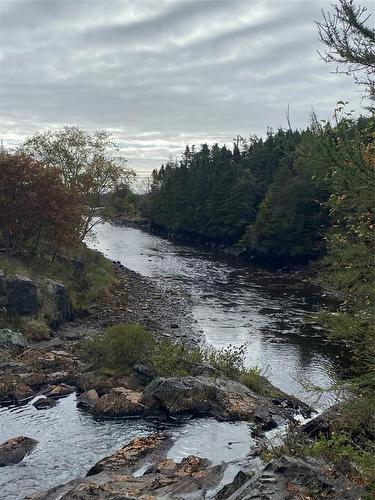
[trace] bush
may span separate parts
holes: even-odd
[[[93,363],[95,367],[99,369],[114,370],[123,373],[127,373],[136,364],[144,361],[151,356],[154,345],[154,340],[151,334],[146,331],[142,326],[134,324],[119,324],[107,328],[103,336],[98,336],[83,343],[81,347],[84,357]]]
[[[244,369],[240,376],[240,381],[247,387],[254,392],[258,394],[263,393],[264,387],[264,383],[265,377],[262,376],[261,369],[256,366],[249,369]]]
[[[209,349],[204,356],[205,360],[222,373],[229,378],[239,379],[244,369],[244,357],[246,349],[246,343],[238,347],[232,345],[219,349]]]
[[[32,319],[25,324],[23,333],[28,340],[45,340],[49,339],[51,335],[50,330],[46,323],[42,320],[38,320]]]
[[[185,376],[189,375],[189,365],[198,363],[202,363],[204,357],[202,349],[198,347],[199,348],[190,349],[182,344],[174,344],[168,341],[163,341],[158,343],[151,357],[151,361],[158,375],[166,377],[177,376]]]

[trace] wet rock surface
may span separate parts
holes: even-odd
[[[33,406],[39,410],[48,409],[53,407],[57,404],[55,400],[51,398],[43,397],[38,399],[33,403]]]
[[[87,477],[73,481],[60,487],[55,488],[44,494],[35,495],[29,498],[44,500],[60,499],[71,500],[98,498],[103,499],[129,499],[138,498],[146,500],[157,499],[204,499],[207,491],[221,479],[223,471],[222,466],[211,466],[208,460],[193,456],[187,456],[179,463],[165,457],[171,443],[167,436],[160,434],[154,434],[143,438],[137,438],[114,454],[101,460],[88,472]]]
[[[284,456],[276,460],[271,461],[261,472],[250,478],[242,472],[238,474],[232,484],[225,487],[216,495],[216,500],[286,500],[309,499],[322,500],[326,498],[341,500],[359,500],[365,491],[353,483],[343,475],[322,460],[315,459]]]
[[[12,438],[6,441],[0,445],[0,467],[3,467],[16,464],[20,462],[37,444],[37,441],[28,437],[22,436]]]
[[[77,406],[81,408],[93,408],[96,404],[98,402],[99,396],[96,390],[95,389],[91,389],[91,390],[85,392],[80,395],[77,399]]]
[[[95,404],[93,409],[94,415],[104,417],[129,417],[142,416],[144,410],[144,406],[140,402],[142,394],[122,387],[117,387],[112,389],[109,393],[102,396]]]
[[[145,415],[169,418],[175,418],[211,416],[221,420],[243,420],[255,422],[263,430],[268,430],[275,427],[286,414],[278,406],[273,404],[270,399],[257,395],[245,386],[237,382],[222,377],[216,378],[206,376],[186,377],[156,378],[147,386],[140,401],[145,408]]]

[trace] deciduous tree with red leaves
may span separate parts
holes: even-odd
[[[4,242],[6,252],[11,256],[26,250],[30,253],[34,253],[38,250],[46,251],[51,254],[52,260],[61,247],[68,247],[74,245],[79,241],[83,223],[84,207],[77,192],[71,187],[64,185],[58,173],[55,169],[45,166],[26,155],[17,155],[3,152],[0,156],[0,233]]]

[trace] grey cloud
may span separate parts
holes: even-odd
[[[296,127],[307,126],[311,107],[325,118],[329,116],[337,100],[344,98],[359,109],[360,96],[348,78],[330,74],[330,68],[320,61],[316,51],[319,45],[314,21],[320,18],[320,6],[330,7],[326,0],[239,1],[229,0],[103,1],[0,1],[0,136],[11,145],[38,129],[74,124],[89,128],[107,128],[112,130],[129,159],[129,164],[143,175],[183,150],[185,143],[196,144],[217,142],[230,144],[234,135],[263,134],[268,126],[286,125],[285,111],[290,104],[292,122]]]

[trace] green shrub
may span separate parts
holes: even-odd
[[[368,440],[366,444],[359,443],[346,433],[340,432],[333,432],[329,438],[322,437],[315,443],[308,448],[307,453],[316,456],[321,456],[327,461],[335,464],[338,469],[345,474],[349,474],[352,479],[359,483],[366,485],[369,491],[375,492],[375,478],[374,457],[375,447],[373,441]]]
[[[163,341],[158,343],[151,357],[151,361],[158,375],[166,377],[175,376],[185,376],[189,375],[189,365],[202,362],[204,357],[202,349],[198,347],[199,348],[190,349],[182,344],[174,344],[168,341]]]
[[[232,345],[219,349],[209,349],[204,356],[205,360],[227,377],[235,379],[239,379],[244,369],[244,357],[246,349],[246,343],[238,347]]]
[[[262,376],[262,372],[259,367],[255,366],[255,367],[248,369],[243,370],[240,376],[240,382],[250,389],[254,392],[260,394],[264,391],[264,381],[265,377]]]
[[[220,374],[238,381],[242,383],[257,393],[272,395],[273,387],[262,374],[258,367],[248,369],[244,369],[244,357],[246,345],[242,345],[238,347],[231,345],[217,350],[212,348],[208,349],[199,346],[192,348],[180,343],[173,343],[168,340],[155,341],[151,335],[142,326],[134,324],[119,324],[108,328],[103,335],[100,335],[82,342],[79,347],[82,357],[103,373],[111,375],[118,373],[128,373],[135,364],[142,362],[150,363],[158,376],[168,377],[179,376],[186,376],[194,374],[197,366],[203,362],[211,364]]]
[[[129,372],[132,366],[149,358],[153,350],[154,344],[154,340],[151,334],[146,331],[142,326],[134,324],[119,324],[107,328],[104,334],[88,340],[81,344],[81,350],[85,358],[93,363],[95,367],[99,369],[116,370],[123,373]]]
[[[46,340],[50,338],[51,334],[50,330],[45,321],[41,320],[31,319],[25,323],[23,330],[25,337],[29,340],[36,340],[34,341],[42,340]]]

